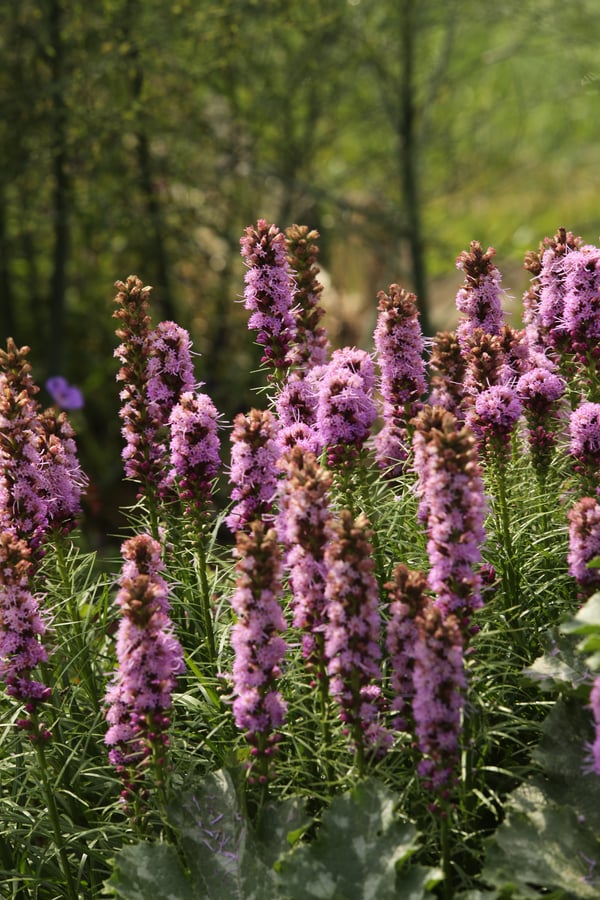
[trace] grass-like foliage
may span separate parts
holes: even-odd
[[[500,273],[476,241],[457,260],[466,277],[456,302],[462,315],[457,331],[423,340],[414,296],[394,285],[380,294],[373,352],[330,346],[320,318],[316,233],[294,226],[287,235],[261,220],[241,238],[247,271],[245,301],[264,358],[262,405],[226,424],[196,381],[187,334],[172,323],[151,324],[151,291],[133,276],[116,286],[125,475],[140,488],[119,557],[100,566],[75,527],[84,483],[66,413],[40,409],[25,349],[10,343],[0,358],[0,675],[3,684],[0,741],[0,885],[3,899],[50,900],[111,896],[125,900],[429,898],[594,898],[600,893],[600,638],[600,507],[597,499],[600,434],[596,328],[600,335],[600,251],[561,229],[525,261],[533,276],[521,329],[503,324]]]

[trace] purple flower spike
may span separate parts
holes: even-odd
[[[456,296],[456,307],[463,315],[457,329],[458,337],[462,347],[466,346],[466,341],[476,328],[480,328],[487,334],[495,335],[500,333],[504,318],[502,308],[501,274],[492,261],[496,251],[490,247],[484,253],[479,241],[471,241],[470,250],[461,252],[456,262],[457,268],[462,269],[466,280]]]
[[[295,299],[295,285],[286,256],[286,238],[275,225],[269,225],[264,219],[260,219],[255,227],[249,226],[240,240],[241,254],[248,267],[245,277],[244,307],[252,312],[247,326],[258,331],[256,342],[264,348],[261,362],[277,372],[288,370],[292,361],[290,350],[296,336],[296,322],[293,310]]]
[[[83,395],[80,389],[74,385],[70,385],[64,377],[59,375],[48,378],[45,384],[46,389],[55,405],[62,409],[69,411],[81,409],[84,405],[84,400]]]
[[[260,778],[268,777],[270,757],[275,753],[281,736],[279,730],[285,721],[286,705],[276,686],[281,673],[280,667],[288,647],[281,635],[286,626],[279,600],[281,589],[281,557],[274,529],[266,529],[261,521],[253,521],[248,533],[240,532],[236,535],[237,576],[232,605],[238,619],[232,630],[231,643],[235,653],[233,669],[234,699],[233,710],[236,726],[245,733],[246,740],[252,745],[251,770],[256,770]]]
[[[539,302],[536,316],[542,341],[548,346],[560,350],[564,347],[567,335],[564,319],[565,289],[565,262],[567,255],[581,247],[583,240],[560,227],[553,239],[546,238],[540,250],[541,264],[539,279]]]
[[[330,362],[320,373],[317,412],[317,426],[322,446],[327,448],[328,465],[342,465],[354,459],[370,435],[372,425],[376,417],[376,407],[373,397],[375,374],[373,360],[365,351],[354,348],[344,348],[334,351]]]
[[[548,471],[552,460],[553,450],[556,443],[558,419],[558,404],[565,391],[565,382],[549,368],[536,367],[527,372],[519,378],[516,388],[517,395],[521,401],[528,426],[528,432],[532,463],[539,476],[543,478]]]
[[[345,730],[353,740],[359,760],[367,753],[383,756],[391,744],[392,737],[381,724],[380,718],[383,706],[380,684],[382,675],[380,665],[381,652],[379,642],[381,624],[378,609],[378,589],[374,573],[373,548],[370,542],[367,519],[361,514],[355,521],[348,510],[342,510],[339,521],[332,521],[329,528],[330,536],[325,552],[326,582],[325,590],[327,623],[325,630],[325,651],[330,679],[330,691],[341,707],[341,718]]]
[[[50,528],[58,530],[65,534],[74,528],[81,513],[81,497],[88,483],[78,461],[74,432],[64,411],[59,413],[51,407],[40,416],[40,422],[42,438],[41,451],[42,461],[42,483],[48,506],[48,523]]]
[[[394,726],[397,730],[412,731],[413,720],[412,707],[414,695],[414,680],[413,680],[416,645],[419,638],[419,619],[427,605],[431,602],[427,594],[427,579],[421,571],[412,571],[403,564],[399,564],[394,571],[394,580],[386,585],[390,599],[390,619],[388,624],[386,645],[389,655],[391,670],[391,687],[394,697],[390,709],[395,713]]]
[[[242,529],[251,521],[270,514],[277,487],[277,470],[276,465],[281,452],[277,421],[271,412],[252,409],[247,416],[240,413],[234,419],[232,438],[230,482],[234,485],[230,497],[236,502],[226,519],[227,526],[234,532]]]
[[[212,401],[207,395],[184,392],[172,410],[169,418],[170,432],[170,460],[182,499],[187,505],[188,512],[194,509],[201,510],[209,503],[212,492],[212,483],[220,467],[218,427],[218,413]]]
[[[598,467],[600,463],[600,403],[586,402],[572,412],[569,419],[570,451],[576,462],[574,467],[586,490],[591,494],[595,494],[598,487]]]
[[[296,343],[292,350],[292,358],[301,379],[309,369],[326,363],[330,352],[330,347],[326,329],[318,324],[325,311],[318,303],[323,289],[318,280],[319,269],[316,264],[319,249],[316,243],[320,234],[315,230],[309,230],[307,226],[292,225],[286,231],[287,259],[295,275],[296,285],[295,301],[296,305]]]
[[[590,748],[591,764],[592,771],[597,775],[600,775],[600,676],[598,676],[594,682],[590,696],[590,707],[592,711],[595,729],[595,739]]]
[[[499,452],[509,444],[511,435],[522,413],[522,405],[514,389],[506,385],[495,385],[483,391],[476,397],[473,411],[468,417],[468,422],[486,450],[492,450]]]
[[[392,474],[399,474],[403,468],[401,464],[407,457],[406,447],[408,440],[407,423],[417,412],[420,399],[426,390],[424,351],[424,342],[418,319],[419,315],[415,295],[402,289],[393,283],[389,289],[389,295],[382,291],[378,295],[378,317],[374,337],[381,374],[380,383],[380,392],[383,399],[383,412],[384,426],[376,440],[378,462],[383,469],[393,465]]]
[[[461,720],[466,685],[461,628],[456,618],[452,615],[445,617],[437,607],[429,606],[419,618],[419,639],[415,646],[413,711],[417,736],[420,750],[424,757],[418,766],[418,771],[428,790],[438,795],[442,801],[448,800],[450,789],[456,781],[460,746]]]
[[[160,545],[148,535],[140,534],[124,543],[122,549],[124,561],[116,602],[121,611],[116,650],[118,667],[104,697],[107,707],[105,714],[109,727],[104,741],[111,749],[108,757],[123,779],[124,787],[122,797],[126,805],[141,787],[144,763],[153,755],[161,766],[169,743],[168,732],[170,721],[171,696],[179,675],[184,671],[183,650],[174,635],[169,615],[168,587],[161,573],[164,568],[160,555]]]
[[[191,341],[187,331],[171,321],[162,321],[148,334],[146,350],[148,356],[146,368],[146,380],[145,391],[150,415],[161,427],[166,424],[172,409],[177,402],[182,393],[193,391],[195,387],[193,366],[191,354]]]
[[[310,665],[318,671],[322,670],[323,654],[323,633],[325,622],[325,568],[324,555],[328,536],[327,527],[331,514],[329,506],[329,493],[332,482],[332,475],[319,465],[314,455],[297,447],[282,457],[279,467],[286,477],[279,485],[279,511],[277,519],[277,532],[286,551],[285,560],[293,596],[293,626],[302,630],[303,655]]]
[[[586,245],[564,256],[564,300],[563,323],[569,338],[569,350],[575,353],[581,362],[588,363],[593,360],[595,364],[600,357],[600,249],[592,245]]]
[[[430,362],[431,378],[430,376],[431,393],[428,405],[440,407],[454,413],[458,416],[464,393],[464,382],[466,370],[466,362],[461,350],[456,332],[439,332],[434,336]]]
[[[577,501],[568,513],[569,529],[569,547],[568,558],[569,572],[583,589],[586,595],[590,594],[600,586],[600,569],[589,568],[588,564],[591,560],[600,555],[600,505],[594,497],[583,497]]]
[[[437,596],[434,602],[445,614],[454,613],[458,617],[466,639],[472,633],[471,614],[482,606],[480,575],[474,569],[481,561],[481,546],[485,539],[484,522],[486,510],[482,477],[478,463],[476,441],[468,426],[458,428],[454,414],[434,408],[425,407],[415,420],[415,463],[419,474],[420,518],[426,525],[428,554],[431,566],[428,578],[430,588]]]

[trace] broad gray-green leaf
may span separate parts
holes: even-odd
[[[581,686],[589,675],[589,671],[577,647],[577,639],[573,635],[566,636],[554,630],[546,635],[543,655],[535,660],[533,664],[524,670],[524,674],[533,680],[537,681],[543,690],[560,690],[567,687],[571,690],[575,690]]]
[[[399,823],[395,812],[395,796],[387,787],[372,779],[361,783],[345,795],[334,798],[329,809],[324,813],[321,826],[313,843],[300,845],[280,861],[278,867],[286,895],[296,900],[386,900],[400,896],[396,891],[396,866],[415,852],[417,844],[416,830],[412,825]],[[409,895],[420,900],[426,895],[422,892]]]
[[[600,593],[596,593],[580,608],[574,617],[561,625],[561,630],[565,633],[574,633],[578,634],[595,633],[600,631]]]
[[[513,889],[517,898],[540,897],[539,888],[556,891],[567,900],[596,900],[600,894],[600,849],[594,834],[580,824],[574,810],[550,802],[540,789],[530,784],[524,784],[510,796],[507,817],[491,839],[482,876],[484,881],[501,889]]]
[[[112,896],[126,900],[197,900],[198,895],[183,871],[175,848],[167,844],[155,844],[142,843],[123,848],[116,857],[114,871],[106,886],[107,892],[112,892]]]
[[[287,852],[297,841],[313,821],[304,812],[304,801],[296,796],[283,801],[267,803],[261,811],[260,819],[256,831],[259,851],[263,862],[271,868],[280,856]]]

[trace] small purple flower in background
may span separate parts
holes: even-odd
[[[467,417],[467,421],[480,443],[481,449],[486,452],[493,452],[502,456],[508,451],[511,436],[522,413],[522,405],[514,389],[507,385],[495,385],[479,393],[475,400],[474,406]]]
[[[570,452],[576,461],[574,468],[580,479],[585,491],[590,494],[596,494],[598,487],[598,467],[600,463],[600,403],[585,402],[572,412],[569,419]]]
[[[281,674],[280,667],[288,647],[281,635],[286,626],[279,600],[281,589],[281,555],[274,529],[267,529],[263,522],[254,520],[248,533],[238,532],[236,536],[236,584],[231,604],[238,619],[231,632],[231,644],[235,654],[233,669],[234,700],[233,711],[236,726],[243,731],[251,747],[250,772],[257,773],[259,781],[265,781],[269,774],[269,763],[281,738],[279,731],[285,720],[286,704],[277,688],[277,682]]]
[[[329,537],[324,556],[326,575],[325,596],[326,602],[325,652],[330,683],[330,693],[341,707],[340,717],[344,725],[344,730],[352,739],[356,750],[359,769],[363,768],[366,755],[383,756],[391,744],[393,738],[380,722],[383,709],[383,699],[380,687],[382,676],[380,664],[381,652],[379,643],[381,623],[378,608],[378,588],[374,573],[373,551],[366,518],[361,514],[354,520],[349,510],[342,510],[339,520],[331,520],[328,527]]]
[[[595,738],[593,743],[590,748],[591,764],[592,770],[595,774],[600,776],[600,675],[595,679],[590,696],[590,706],[593,716],[595,731]]]
[[[169,417],[170,435],[170,460],[173,475],[178,485],[180,496],[186,505],[186,512],[197,511],[202,512],[210,502],[212,491],[212,483],[220,468],[220,443],[218,435],[218,413],[212,401],[207,395],[190,392],[183,392],[172,409]]]
[[[278,433],[278,422],[270,411],[253,409],[246,415],[240,413],[235,417],[232,435],[230,482],[234,485],[230,496],[235,504],[226,519],[227,526],[233,532],[243,529],[251,520],[261,518],[270,513],[277,488],[277,462],[281,454],[281,446]]]
[[[334,466],[346,464],[354,460],[370,435],[372,425],[376,417],[376,407],[373,395],[375,384],[375,373],[373,361],[367,352],[354,348],[342,348],[334,352],[328,365],[319,370],[319,387],[317,411],[317,426],[322,446],[326,448],[328,464]]]
[[[122,547],[123,565],[116,602],[122,612],[116,642],[117,669],[104,697],[107,705],[105,716],[109,726],[104,741],[111,748],[109,758],[123,780],[122,798],[126,806],[135,798],[141,788],[145,769],[153,761],[159,769],[164,769],[166,752],[169,744],[168,731],[170,723],[171,696],[177,682],[177,676],[184,671],[183,650],[174,635],[169,613],[168,586],[161,573],[164,569],[160,554],[160,544],[148,535],[140,534],[126,541]]]
[[[528,425],[528,436],[532,463],[538,476],[544,479],[550,466],[557,437],[559,402],[565,393],[565,382],[549,368],[536,367],[522,375],[517,382],[516,389],[517,395],[523,407],[523,411]]]
[[[330,352],[330,347],[326,329],[318,324],[325,311],[318,303],[323,289],[318,280],[319,269],[316,264],[319,249],[316,243],[320,234],[315,230],[309,230],[307,226],[292,225],[286,231],[287,258],[295,277],[296,292],[294,297],[296,327],[295,344],[291,351],[291,358],[301,379],[309,369],[326,363]]]
[[[408,423],[418,410],[420,399],[427,389],[425,374],[424,341],[418,319],[419,315],[415,295],[402,289],[396,283],[389,286],[389,295],[382,291],[378,293],[378,315],[374,338],[381,375],[379,387],[383,402],[383,428],[376,438],[377,457],[380,467],[389,469],[392,465],[391,474],[401,474],[407,455],[407,446],[410,442]]]
[[[492,261],[496,252],[494,248],[489,248],[484,253],[479,241],[471,241],[469,251],[463,251],[456,260],[456,266],[464,272],[465,280],[456,297],[456,309],[463,314],[457,328],[457,335],[462,348],[466,347],[467,340],[476,328],[481,328],[486,334],[495,335],[500,333],[504,319],[502,303],[501,274]]]
[[[466,363],[455,331],[438,332],[434,336],[429,364],[431,393],[428,401],[429,405],[440,407],[454,413],[458,416],[462,416],[460,409],[464,394],[464,382],[466,371]]]
[[[318,676],[323,674],[323,635],[325,623],[325,569],[324,554],[328,537],[327,524],[331,516],[329,505],[329,493],[332,482],[332,475],[319,465],[314,455],[297,447],[282,456],[279,467],[286,477],[279,484],[279,510],[276,525],[278,535],[285,549],[285,565],[289,572],[289,579],[292,592],[293,626],[302,630],[303,656],[316,671]]]
[[[36,717],[37,706],[50,698],[50,688],[32,677],[32,670],[39,664],[47,661],[48,655],[42,641],[46,631],[46,624],[40,612],[37,597],[32,591],[31,582],[34,566],[34,559],[31,549],[26,542],[9,531],[4,531],[0,536],[0,677],[7,686],[7,693],[18,701],[24,703],[27,717],[19,719],[17,725],[27,731],[32,740],[44,740],[50,737],[50,733]]]
[[[462,711],[464,707],[466,682],[461,628],[455,616],[451,615],[445,617],[439,608],[428,606],[418,618],[419,639],[416,643],[413,676],[414,691],[413,712],[419,748],[424,757],[418,765],[418,772],[428,790],[435,794],[445,803],[449,798],[451,788],[456,781],[459,757]]]
[[[58,375],[48,378],[45,384],[46,389],[51,398],[53,403],[61,409],[69,411],[81,409],[84,405],[84,399],[81,390],[76,386],[70,384],[63,376]]]
[[[600,505],[595,497],[583,497],[578,500],[569,511],[568,515],[569,529],[569,548],[567,560],[569,567],[569,574],[576,579],[584,594],[589,595],[600,586],[600,569],[588,567],[588,563],[593,559],[600,556]]]
[[[263,219],[259,219],[256,227],[249,226],[240,240],[241,254],[248,268],[245,276],[244,307],[252,312],[247,326],[258,331],[256,342],[264,348],[261,362],[272,369],[276,378],[292,364],[291,348],[296,336],[296,321],[293,309],[295,301],[295,282],[286,255],[286,238],[275,225],[270,225]]]
[[[414,695],[414,685],[413,678],[416,643],[419,639],[419,619],[427,605],[431,602],[427,594],[427,578],[421,571],[413,571],[403,564],[397,564],[393,574],[393,581],[385,585],[390,599],[390,618],[388,623],[386,645],[389,656],[391,671],[390,685],[393,697],[390,709],[395,715],[394,728],[405,731],[412,731],[413,724],[412,703]]]
[[[466,639],[473,631],[471,614],[482,606],[480,574],[474,570],[481,561],[481,547],[485,539],[484,523],[486,510],[482,477],[477,458],[477,449],[475,437],[467,426],[459,427],[453,413],[425,407],[415,419],[415,462],[419,478],[417,488],[420,499],[420,518],[426,525],[428,554],[430,562],[429,587],[436,595],[434,605],[442,610],[444,614],[454,613],[458,618]]]

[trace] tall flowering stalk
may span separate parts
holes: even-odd
[[[319,323],[325,311],[320,305],[320,298],[323,288],[318,279],[319,269],[316,263],[319,251],[317,243],[320,234],[315,230],[311,230],[306,226],[292,225],[285,231],[287,254],[287,260],[295,274],[296,291],[294,300],[296,329],[295,344],[292,350],[292,359],[300,377],[311,368],[325,364],[330,354],[330,346],[326,329]]]
[[[392,466],[391,474],[400,474],[403,468],[402,464],[407,458],[410,441],[410,420],[418,411],[420,399],[426,390],[424,351],[424,341],[418,319],[419,315],[415,295],[402,289],[396,283],[389,286],[389,295],[382,291],[378,293],[378,315],[374,338],[381,375],[379,387],[383,402],[383,427],[376,437],[377,456],[380,467],[388,469]]]
[[[293,309],[295,301],[295,284],[288,261],[285,235],[274,225],[269,225],[265,219],[259,219],[256,226],[248,226],[240,240],[241,254],[248,268],[245,276],[244,307],[251,312],[248,327],[257,331],[256,343],[263,348],[262,363],[272,370],[271,377],[280,382],[293,361],[292,346],[296,338],[297,328]]]
[[[522,405],[528,428],[528,438],[532,464],[540,485],[544,485],[553,458],[556,442],[559,411],[559,403],[565,391],[565,384],[562,378],[548,368],[534,367],[520,377],[516,386],[517,395]]]
[[[492,262],[496,252],[494,248],[489,248],[484,252],[479,241],[471,241],[469,251],[463,251],[456,260],[456,266],[464,272],[465,280],[456,297],[456,307],[463,315],[457,327],[458,340],[464,348],[468,339],[478,327],[487,334],[495,335],[500,333],[503,323],[501,275],[498,269]]]
[[[428,606],[418,618],[419,639],[415,644],[415,654],[413,676],[414,696],[412,705],[417,738],[423,758],[418,766],[418,771],[426,786],[444,805],[451,795],[451,790],[457,779],[460,747],[461,721],[465,700],[466,678],[464,664],[462,627],[454,615],[445,615],[437,606]]]
[[[600,556],[600,505],[595,497],[583,497],[576,501],[568,513],[569,531],[569,550],[567,559],[571,576],[575,578],[583,596],[589,596],[600,587],[600,569],[591,568],[587,565],[595,558]]]
[[[599,484],[598,475],[598,467],[600,463],[600,403],[584,402],[571,413],[569,420],[570,452],[574,460],[574,470],[580,482],[583,492],[594,496],[597,492]]]
[[[276,492],[277,482],[277,470],[276,465],[281,452],[277,421],[269,410],[252,409],[247,415],[240,413],[234,418],[234,426],[231,436],[231,461],[230,480],[233,485],[231,497],[235,503],[226,519],[227,524],[231,531],[235,532],[244,528],[253,520],[270,514]]]
[[[285,477],[279,484],[277,531],[285,550],[285,565],[289,572],[289,580],[292,593],[293,625],[302,631],[303,656],[320,681],[326,680],[324,660],[324,631],[326,619],[325,590],[326,571],[325,553],[328,537],[328,526],[331,516],[329,495],[332,483],[332,475],[319,464],[314,455],[297,447],[282,456],[279,467]]]
[[[329,466],[344,466],[350,464],[356,459],[371,433],[371,428],[376,417],[376,407],[373,395],[375,384],[375,373],[373,360],[365,351],[355,348],[343,348],[334,352],[329,363],[320,373],[316,423],[321,443],[326,451]]]
[[[157,787],[162,795],[166,771],[172,694],[178,677],[185,670],[182,648],[174,635],[169,613],[168,587],[164,578],[160,544],[149,535],[140,534],[124,542],[122,548],[123,564],[116,601],[121,613],[116,642],[117,669],[106,691],[106,720],[109,726],[104,741],[110,747],[109,758],[123,780],[122,798],[127,811],[139,813],[144,796],[145,773],[151,767],[154,771]]]
[[[237,617],[231,636],[231,643],[235,653],[233,668],[234,703],[233,710],[236,725],[244,734],[251,747],[250,777],[264,784],[268,779],[271,759],[281,738],[280,729],[286,719],[286,705],[277,685],[287,647],[281,634],[286,626],[280,602],[282,567],[281,554],[274,529],[267,529],[262,521],[254,520],[247,531],[236,534],[236,585],[232,600],[232,607]]]
[[[485,539],[484,521],[486,510],[482,477],[478,462],[475,436],[467,426],[459,427],[455,417],[451,412],[432,410],[426,406],[415,420],[415,465],[419,479],[420,517],[426,526],[427,548],[430,564],[428,579],[429,587],[437,595],[433,604],[445,614],[456,614],[466,637],[473,631],[471,620],[472,613],[482,606],[480,575],[476,569],[481,561],[481,547]]]
[[[415,694],[414,681],[414,671],[416,648],[417,643],[420,638],[419,619],[431,601],[427,591],[427,579],[423,572],[410,570],[405,564],[398,564],[394,570],[392,581],[385,585],[390,598],[390,616],[387,628],[386,646],[389,656],[391,672],[390,686],[393,697],[390,708],[395,715],[394,728],[412,733],[414,726],[414,720],[412,707]]]
[[[380,686],[382,677],[380,639],[381,624],[378,608],[378,588],[374,573],[373,548],[366,518],[361,513],[355,520],[349,510],[342,510],[339,520],[333,520],[329,526],[330,535],[325,552],[326,581],[325,592],[326,603],[325,652],[330,680],[330,692],[341,708],[340,717],[346,734],[350,736],[354,744],[359,771],[363,772],[368,757],[384,755],[391,743],[391,736],[382,725],[383,699]]]
[[[561,353],[566,348],[567,332],[564,316],[565,294],[565,260],[568,254],[578,249],[584,241],[561,226],[553,238],[546,238],[540,248],[539,300],[536,312],[536,320],[543,345]]]

